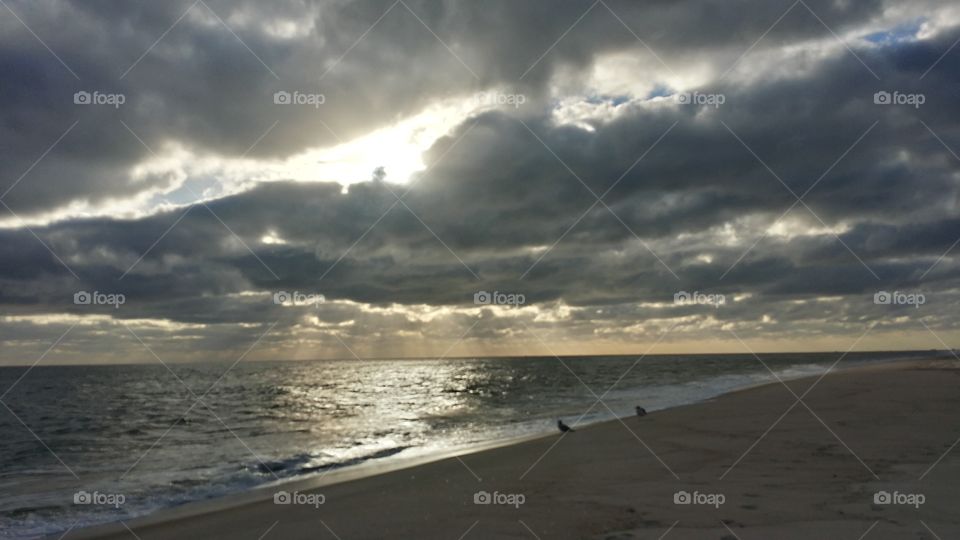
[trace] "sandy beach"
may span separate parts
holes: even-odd
[[[960,407],[960,370],[954,361],[907,362],[835,372],[820,379],[814,377],[742,390],[704,403],[578,428],[575,433],[553,435],[359,478],[368,471],[338,471],[321,478],[259,490],[229,499],[189,505],[128,522],[69,532],[64,538],[115,539],[137,537],[144,539],[221,538],[338,538],[344,540],[378,538],[520,538],[648,539],[955,538],[960,536],[960,517],[954,503],[960,472],[959,450],[952,448],[960,435],[956,414]],[[275,504],[274,495],[279,489],[289,493],[294,504]]]

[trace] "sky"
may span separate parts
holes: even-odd
[[[383,357],[827,351],[958,348],[957,308],[960,301],[960,5],[947,1],[803,0],[743,4],[728,1],[284,0],[107,1],[2,0],[0,23],[0,365]]]

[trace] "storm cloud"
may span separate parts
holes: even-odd
[[[827,2],[767,3],[741,10],[724,3],[633,2],[290,2],[274,5],[211,1],[152,4],[121,2],[11,2],[0,43],[0,139],[3,155],[2,203],[12,219],[0,232],[0,332],[7,362],[30,362],[69,328],[62,361],[146,359],[143,342],[176,359],[233,358],[259,337],[260,357],[426,354],[545,353],[544,335],[561,352],[635,352],[663,336],[671,351],[719,343],[738,351],[740,336],[768,349],[806,343],[843,350],[876,325],[872,348],[941,348],[956,335],[960,185],[960,55],[952,48],[960,38],[960,15],[946,3]],[[441,103],[477,101],[477,94],[524,98],[467,111],[422,154],[426,168],[406,180],[371,167],[369,180],[348,185],[329,181],[257,180],[257,169],[311,149],[337,146]],[[218,184],[216,173],[189,179],[175,167],[146,166],[178,154],[173,149],[187,149],[192,156],[245,160],[251,178],[225,192],[189,187]],[[84,218],[69,209],[158,196],[172,200],[126,216],[95,212]],[[477,291],[506,291],[524,295],[522,307],[476,305]],[[323,94],[323,106],[277,106],[277,91]],[[77,105],[75,91],[123,94],[123,105]],[[673,296],[684,291],[723,295],[720,306],[677,304]],[[75,303],[79,291],[123,294],[121,306]],[[920,306],[874,301],[883,292],[923,295]]]

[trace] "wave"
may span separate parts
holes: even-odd
[[[284,459],[269,461],[259,461],[248,465],[248,469],[264,474],[270,474],[287,477],[299,476],[329,470],[361,464],[369,460],[385,458],[395,455],[411,447],[410,445],[405,445],[381,449],[358,456],[336,461],[327,461],[317,464],[318,460],[329,456],[325,454],[316,455],[312,454],[299,454]]]

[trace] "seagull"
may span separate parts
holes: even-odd
[[[641,417],[646,415],[648,413],[647,412],[644,408],[640,406],[636,406],[636,412],[637,416]]]
[[[575,430],[565,424],[564,424],[562,420],[558,419],[557,424],[558,429],[562,432],[574,432]]]

